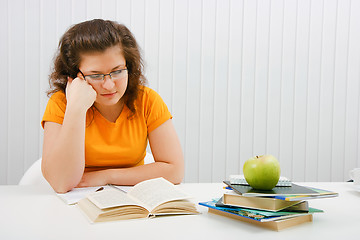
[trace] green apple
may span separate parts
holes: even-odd
[[[262,190],[270,190],[274,188],[278,182],[280,177],[280,165],[277,159],[272,155],[264,155],[260,156],[256,156],[249,159],[244,163],[243,170],[244,176],[246,180],[252,188]]]

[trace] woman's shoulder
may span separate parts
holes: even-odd
[[[146,85],[141,85],[139,89],[140,89],[140,92],[142,92],[146,94],[151,94],[152,92],[156,92],[154,90],[149,87],[145,86]]]
[[[140,98],[144,100],[145,99],[152,99],[158,97],[159,97],[159,95],[156,91],[149,87],[145,86],[141,86],[140,89],[140,95],[139,93]]]
[[[65,111],[67,102],[65,94],[63,91],[58,91],[54,93],[50,96],[50,98],[48,102],[48,106],[57,106],[64,111]]]
[[[66,97],[64,92],[62,91],[58,91],[54,93],[53,93],[50,97],[51,100],[57,102],[62,102],[66,103]]]
[[[166,105],[166,104],[160,95],[156,91],[149,87],[145,86],[141,86],[139,93],[138,100],[139,105],[146,111],[144,112],[152,111],[156,109],[160,109],[167,108]]]
[[[163,100],[159,94],[156,91],[149,87],[145,86],[141,86],[138,97],[138,104],[142,105],[145,108],[156,105],[161,104],[163,104]]]

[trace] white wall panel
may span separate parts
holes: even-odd
[[[179,0],[175,6],[175,9],[184,9],[178,13],[178,21],[183,23],[182,36],[174,36],[174,42],[181,43],[181,42],[185,43],[173,49],[178,52],[183,52],[186,68],[183,74],[179,73],[181,78],[177,78],[177,73],[174,72],[174,84],[173,91],[174,95],[173,102],[173,107],[176,102],[184,103],[184,109],[185,117],[184,121],[185,127],[185,140],[184,144],[185,156],[186,159],[198,159],[199,153],[199,148],[200,104],[201,72],[201,43],[201,1],[197,0],[193,1],[183,1]],[[198,161],[189,161],[185,166],[185,170],[186,178],[193,182],[197,182],[198,180],[199,166]],[[182,81],[186,87],[185,89],[176,87],[180,85]],[[182,91],[182,96],[175,97],[175,93]],[[174,58],[174,67],[177,66],[178,61]],[[175,107],[172,111],[176,112]],[[175,30],[177,29],[175,25]]]
[[[334,63],[335,51],[336,21],[336,0],[328,0],[324,2],[323,10],[324,12],[323,18],[322,41],[322,50],[320,75],[320,93],[319,97],[320,105],[319,132],[320,138],[319,138],[318,161],[318,180],[323,181],[330,181],[332,156],[330,151],[332,144],[332,138],[333,134],[332,129],[333,119],[332,117],[334,101],[333,103],[334,83]]]
[[[282,168],[282,174],[296,181],[343,181],[348,179],[348,172],[351,168],[360,167],[360,47],[360,0],[134,0],[0,0],[0,66],[2,90],[0,97],[0,109],[2,114],[0,120],[0,184],[16,184],[24,172],[41,154],[43,133],[40,123],[47,101],[48,77],[59,39],[71,25],[88,19],[101,18],[115,20],[126,25],[131,29],[143,51],[148,85],[159,92],[171,111],[185,155],[185,182],[216,182],[224,180],[228,175],[241,173],[244,161],[255,154],[271,153],[278,157]]]
[[[244,1],[232,0],[229,5],[230,10],[229,17],[229,60],[227,84],[227,111],[226,116],[227,120],[226,125],[226,154],[224,164],[225,162],[226,176],[239,173],[242,166],[239,161],[240,157],[240,130],[241,94],[240,96],[241,88],[242,57],[240,57],[242,54],[243,18],[243,7]]]
[[[202,1],[202,24],[201,47],[202,56],[200,68],[201,70],[201,81],[200,104],[200,124],[199,145],[200,143],[199,151],[199,155],[198,159],[187,160],[187,162],[192,161],[198,161],[198,165],[199,177],[198,175],[199,182],[211,182],[212,178],[213,160],[213,137],[214,113],[213,109],[214,103],[214,84],[215,76],[214,78],[215,60],[215,41],[216,31],[215,27],[216,21],[216,0]],[[196,179],[196,176],[192,176],[191,179]]]
[[[117,17],[117,0],[101,0],[101,18],[108,19],[116,19]],[[139,14],[143,17],[144,15],[144,11],[143,13],[144,6],[143,1],[136,0],[135,2],[134,0],[131,2],[136,3],[137,3],[136,6],[138,9]],[[81,3],[83,1],[84,3],[82,4],[86,4],[86,0],[83,0],[79,2]],[[78,0],[73,0],[73,2],[78,2]],[[80,18],[78,21],[74,21],[77,22],[81,21],[81,19]],[[85,14],[87,13],[85,12],[84,12]],[[140,1],[140,5],[139,3]]]
[[[344,159],[345,144],[345,140],[346,102],[347,88],[347,71],[349,51],[349,44],[348,40],[349,34],[350,8],[351,0],[346,1],[337,1],[337,16],[335,45],[334,74],[334,82],[333,103],[334,103],[333,110],[333,118],[332,131],[333,135],[332,139],[331,156],[332,154],[331,171],[331,179],[338,181],[340,181],[345,178],[344,173],[344,162],[337,160],[340,159]]]
[[[86,14],[86,19],[89,20],[93,19],[100,18],[102,17],[103,9],[102,11],[103,5],[103,1],[101,0],[86,0],[84,4],[82,6],[78,5],[78,7],[73,9],[77,12],[83,12],[83,14]],[[117,16],[119,16],[118,6],[119,6],[121,1],[116,1],[117,6],[113,6],[113,8],[117,10],[116,15]],[[69,0],[73,2],[73,4],[81,3],[80,1],[74,0]],[[128,10],[124,11],[128,13],[128,16],[130,16],[130,11],[125,6],[124,8]],[[127,5],[130,6],[130,2],[128,1],[124,1],[129,4]],[[63,1],[59,0],[59,3]],[[75,12],[72,13],[75,14]]]
[[[3,91],[1,91],[0,98],[0,110],[2,114],[0,116],[0,152],[1,156],[0,161],[1,166],[0,169],[0,183],[4,184],[8,183],[8,163],[9,159],[8,138],[9,130],[8,125],[9,103],[8,99],[9,79],[9,33],[9,9],[8,11],[9,5],[7,1],[0,1],[0,31],[1,35],[0,40],[0,60],[1,58],[0,70],[2,77],[0,80]],[[22,161],[22,158],[17,161]]]
[[[134,0],[136,1],[131,1],[131,23],[130,27],[132,32],[136,37],[136,39],[139,45],[143,47],[145,44],[145,29],[144,31],[145,25],[145,0]],[[103,18],[108,19],[114,19],[110,16],[104,15]],[[169,13],[172,14],[172,11]]]
[[[26,65],[24,57],[25,49],[25,6],[23,1],[19,0],[15,0],[13,1],[9,1],[9,16],[19,16],[16,18],[10,18],[9,23],[9,40],[8,44],[9,50],[8,62],[9,60],[8,76],[10,80],[8,83],[8,102],[9,106],[8,111],[8,130],[9,128],[8,137],[8,159],[20,159],[23,161],[8,161],[8,173],[7,178],[8,182],[15,182],[19,175],[20,177],[24,169],[24,155],[25,143],[24,139],[25,125],[25,85],[25,73]]]
[[[308,82],[307,111],[306,150],[305,167],[306,165],[305,178],[306,181],[317,181],[318,162],[319,132],[319,118],[320,106],[319,102],[320,88],[320,80],[321,76],[320,71],[322,63],[321,62],[321,55],[323,51],[321,44],[322,44],[322,35],[323,13],[323,1],[311,1],[310,9],[309,55],[308,64],[309,68],[308,73]]]
[[[24,85],[25,89],[24,96],[24,106],[25,110],[24,123],[25,125],[23,135],[20,139],[24,138],[24,170],[28,169],[31,165],[39,156],[39,143],[38,139],[40,139],[39,123],[41,119],[40,111],[39,96],[44,95],[44,93],[40,91],[39,85],[40,79],[40,47],[40,0],[35,0],[33,1],[25,1],[25,9],[29,9],[25,13],[25,46],[24,59],[25,79]]]
[[[172,78],[173,84],[171,89],[169,89],[172,95],[171,101],[172,111],[173,118],[176,129],[184,129],[184,131],[178,132],[178,135],[182,144],[183,149],[187,148],[186,147],[186,143],[187,132],[185,131],[186,127],[187,86],[187,72],[188,66],[187,62],[188,56],[188,51],[185,50],[188,48],[187,38],[188,40],[188,5],[187,1],[175,0],[174,3],[174,29],[173,35],[174,39],[173,46],[173,69]],[[194,175],[194,173],[190,173],[190,171],[194,171],[194,167],[192,163],[190,163],[185,166],[187,170],[186,171],[188,175]]]
[[[173,47],[174,21],[174,0],[160,0],[159,23],[159,50],[157,54],[159,57],[159,75],[158,84],[157,88],[159,93],[162,97],[165,102],[168,106],[171,111],[172,109],[172,88],[173,80],[172,82],[173,73],[173,57],[174,51]]]
[[[213,70],[210,66],[208,69],[214,71],[214,91],[213,95],[214,101],[213,109],[214,113],[213,136],[213,144],[212,148],[213,156],[212,181],[219,182],[226,178],[225,173],[226,159],[225,161],[226,151],[227,115],[228,108],[227,107],[228,85],[228,68],[229,62],[228,58],[229,54],[229,15],[230,11],[229,6],[229,1],[217,1],[216,6],[216,21],[215,28],[216,32],[215,45],[215,65]]]
[[[87,18],[86,5],[86,0],[72,0],[69,2],[65,1],[57,0],[58,5],[56,6],[59,7],[65,8],[64,11],[68,11],[67,15],[68,14],[71,13],[71,17],[69,19],[65,19],[62,15],[63,12],[56,9],[56,13],[58,17],[56,23],[59,24],[64,25],[70,21],[71,21],[71,24],[75,23],[80,22]],[[103,10],[102,6],[101,8],[96,9],[97,14],[101,14]],[[65,32],[63,31],[64,32],[59,32],[60,36]],[[69,26],[68,24],[67,28],[65,25],[65,31]],[[98,2],[102,2],[104,1],[100,1]],[[107,8],[105,11],[108,10]]]
[[[352,0],[350,3],[350,11],[349,32],[348,41],[349,47],[348,52],[347,79],[346,105],[344,106],[346,110],[345,139],[345,150],[343,159],[344,163],[344,178],[348,177],[348,170],[355,166],[360,167],[360,95],[360,45],[358,44],[360,41],[360,21],[357,13],[360,11],[360,1],[356,1]]]
[[[269,40],[269,62],[268,68],[267,103],[267,108],[266,115],[267,121],[266,132],[264,132],[267,142],[267,147],[265,152],[270,153],[276,156],[279,156],[280,150],[280,121],[281,99],[282,68],[283,69],[282,63],[283,43],[283,35],[284,3],[282,0],[273,0],[270,7]]]
[[[241,87],[240,96],[241,94],[240,109],[241,109],[240,118],[240,158],[239,158],[241,166],[243,165],[244,161],[253,155],[254,131],[254,107],[255,79],[256,51],[257,11],[257,1],[244,0],[243,23],[242,55],[241,56],[242,60]]]
[[[134,9],[132,5],[132,1],[126,0],[116,0],[116,6],[117,10],[116,14],[117,20],[118,21],[123,24],[124,24],[129,27],[131,26],[131,16],[133,9],[136,11],[136,9]],[[156,0],[152,1],[150,2],[154,4],[155,4]],[[148,1],[145,1],[146,6],[148,6]],[[88,16],[88,19],[92,19],[94,18],[89,18]],[[98,0],[94,0],[96,1]]]
[[[266,132],[268,91],[269,55],[269,39],[270,27],[269,29],[270,21],[270,0],[259,0],[257,3],[256,17],[257,16],[256,24],[255,57],[255,69],[251,70],[254,72],[254,93],[253,91],[254,104],[253,109],[254,113],[253,117],[254,121],[253,134],[253,152],[258,153],[265,153],[266,149]]]
[[[292,172],[293,179],[304,179],[305,175],[305,171],[298,171],[298,169],[305,169],[306,149],[306,130],[307,126],[306,121],[307,106],[306,102],[307,98],[308,80],[309,39],[310,1],[305,0],[300,3],[297,3],[297,23],[295,45],[296,43],[295,50],[296,55],[294,60],[295,62],[294,87],[294,116],[293,135],[292,158]]]
[[[296,40],[297,12],[297,1],[295,0],[284,1],[283,31],[282,60],[282,67],[280,97],[281,95],[280,122],[280,146],[279,158],[283,174],[286,175],[291,175],[293,162],[292,160],[293,144],[294,140],[293,136],[294,126],[294,95],[295,91],[294,87],[295,75]]]
[[[142,47],[144,60],[146,58],[145,67],[145,71],[146,77],[148,81],[149,86],[155,89],[158,89],[159,81],[159,43],[160,37],[159,39],[160,29],[160,0],[156,0],[152,1],[145,1],[146,8],[145,11],[145,20],[146,24],[145,33],[145,45]],[[185,64],[185,59],[182,59],[183,60],[178,62]]]

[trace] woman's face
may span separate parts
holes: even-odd
[[[121,69],[126,69],[126,60],[123,55],[119,46],[115,46],[107,49],[103,52],[94,52],[81,54],[81,60],[79,68],[82,73],[86,76],[90,75],[103,74],[108,74]],[[123,96],[126,90],[128,82],[128,78],[127,71],[125,70],[122,77],[117,79],[111,79],[110,75],[106,75],[103,80],[93,80],[92,81],[90,77],[86,77],[87,82],[92,86],[97,93],[95,104],[109,106],[117,104]]]

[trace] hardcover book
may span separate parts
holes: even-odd
[[[249,185],[246,180],[244,175],[230,175],[229,178],[229,182],[232,184],[238,184],[245,185]],[[276,187],[290,187],[292,183],[289,179],[283,176],[280,176],[280,177],[277,184],[276,183]]]
[[[325,198],[333,197],[337,197],[339,194],[335,192],[321,189],[309,187],[309,189],[310,189],[317,192],[319,194],[317,195],[279,195],[274,197],[274,198],[287,201],[298,201],[314,199]]]
[[[243,185],[237,184],[232,184],[228,181],[222,181],[231,188],[237,193],[243,196],[256,197],[261,197],[259,196],[268,197],[273,197],[282,195],[293,196],[299,195],[316,196],[321,195],[316,191],[309,188],[292,183],[291,187],[275,187],[271,190],[262,190],[254,189],[250,186]]]
[[[249,197],[243,196],[238,194],[233,191],[229,191],[225,193],[224,194],[222,200],[223,204],[228,205],[241,207],[246,208],[258,209],[262,210],[273,211],[279,211],[294,206],[301,204],[306,208],[307,204],[307,202],[301,201],[289,201],[266,197]]]

